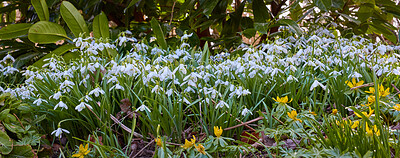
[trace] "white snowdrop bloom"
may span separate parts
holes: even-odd
[[[189,105],[190,104],[192,103],[187,99],[184,97],[183,96],[183,102]],[[182,101],[182,99],[180,100],[178,101]]]
[[[393,68],[392,73],[396,75],[400,75],[400,67],[398,67],[394,69]]]
[[[359,73],[355,71],[355,72],[352,73],[354,74],[350,74],[352,75],[348,77],[350,78],[357,78],[357,79],[362,77],[363,76]]]
[[[166,91],[167,96],[171,96],[173,93],[173,89],[170,89]]]
[[[60,128],[58,128],[51,133],[52,136],[54,134],[56,137],[61,138],[63,132],[67,133],[67,134],[71,133],[67,130],[65,129],[63,129],[59,127]]]
[[[124,87],[118,84],[117,84],[113,86],[112,86],[109,91],[113,90],[114,89],[125,90]]]
[[[94,94],[95,96],[96,97],[97,97],[101,94],[105,94],[105,92],[101,89],[98,87],[89,92],[89,96],[90,95]]]
[[[245,107],[242,111],[242,113],[241,111],[242,116],[246,116],[249,112],[250,115],[253,115],[251,111]]]
[[[35,104],[38,106],[40,106],[43,102],[48,103],[47,101],[40,98],[37,99],[32,103]],[[0,88],[1,88],[1,87],[0,86]]]
[[[228,108],[229,108],[229,105],[225,102],[221,100],[221,102],[220,100],[216,106],[216,109],[225,107]]]
[[[312,85],[311,84],[310,91],[311,91],[315,88],[319,86],[324,90],[327,89],[325,88],[327,87],[322,84],[317,80],[315,80]]]
[[[185,67],[185,65],[181,64],[179,66],[174,69],[173,73],[175,74],[177,70],[178,71],[179,69],[180,73],[181,73],[185,75],[186,75],[187,71]]]
[[[189,92],[194,93],[195,93],[195,90],[189,86],[184,90],[184,92],[189,93]]]
[[[118,80],[116,76],[112,76],[107,82],[108,85],[110,82],[114,83],[118,82]]]
[[[387,50],[385,45],[381,45],[377,47],[376,50],[382,55],[384,55],[385,54]]]
[[[55,111],[58,107],[68,109],[68,107],[61,99],[60,102],[57,104],[56,105],[54,108]],[[62,110],[62,109],[61,108],[61,110]]]
[[[164,91],[162,87],[158,85],[155,85],[151,92],[154,93],[158,93],[158,95],[160,91]]]
[[[2,62],[6,63],[7,60],[12,60],[10,61],[15,62],[15,59],[9,54],[7,54],[2,60]]]
[[[79,104],[75,107],[75,111],[76,109],[79,113],[80,112],[87,107],[89,107],[91,109],[93,108],[88,104],[84,102],[80,102],[80,104]]]
[[[57,91],[59,92],[55,93],[49,97],[49,99],[54,98],[52,99],[58,100],[62,95],[61,91]]]
[[[124,43],[128,40],[127,39],[125,36],[122,36],[118,38],[119,44],[118,42],[118,46],[120,46],[125,45],[123,46],[127,45]]]
[[[10,74],[14,74],[15,72],[19,72],[19,70],[11,66],[9,66],[5,67],[2,71],[3,71],[3,75],[8,76]]]
[[[135,112],[140,111],[146,111],[151,112],[151,110],[145,105],[143,104],[135,110]]]
[[[73,88],[71,87],[75,85],[74,82],[67,80],[66,80],[60,84],[60,89],[63,89],[68,88],[66,89]],[[69,90],[68,91],[69,93]]]
[[[289,75],[287,79],[287,82],[294,80],[297,82],[299,82],[297,78],[291,75]]]
[[[185,34],[181,37],[181,41],[188,39],[194,34],[192,33],[188,35],[186,34]]]
[[[174,78],[174,73],[166,66],[159,71],[159,75],[158,75],[160,79],[160,81],[164,81],[165,80]]]

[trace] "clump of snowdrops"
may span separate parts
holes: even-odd
[[[384,96],[386,87],[390,92],[400,85],[398,79],[400,72],[397,53],[400,47],[371,42],[364,38],[356,36],[350,39],[338,38],[325,29],[308,36],[280,38],[257,47],[242,45],[231,54],[222,52],[212,57],[208,49],[197,49],[186,43],[190,35],[186,35],[181,38],[181,45],[164,50],[152,44],[129,37],[129,33],[122,33],[118,39],[109,43],[102,40],[90,38],[75,38],[76,50],[81,55],[71,62],[66,62],[60,57],[52,56],[42,68],[30,67],[22,73],[27,78],[23,86],[13,89],[0,89],[19,97],[36,109],[35,113],[47,115],[46,124],[41,124],[42,128],[56,137],[67,137],[73,146],[78,145],[83,141],[95,137],[93,144],[99,150],[112,151],[118,149],[120,155],[129,154],[127,147],[135,136],[148,141],[154,140],[164,153],[181,153],[206,155],[215,152],[215,156],[229,149],[207,146],[206,148],[193,144],[194,150],[183,151],[179,146],[166,146],[167,141],[185,145],[185,140],[195,138],[192,133],[211,135],[217,130],[213,127],[228,128],[260,116],[264,117],[258,129],[273,138],[276,143],[273,147],[264,147],[270,153],[290,155],[294,151],[307,149],[308,154],[315,150],[303,146],[310,145],[307,140],[301,140],[293,150],[282,144],[283,140],[278,135],[288,136],[293,139],[307,137],[311,140],[323,139],[313,127],[333,115],[343,124],[340,116],[358,117],[366,120],[359,120],[359,127],[367,132],[372,131],[388,138],[393,135],[387,128],[399,119],[395,105],[400,102],[396,92]],[[240,133],[248,128],[242,126],[222,132],[226,138],[240,138]],[[372,110],[381,114],[375,121],[380,121],[377,125],[360,115],[370,115]],[[120,54],[113,58],[101,53],[105,48],[117,50]],[[375,82],[375,89],[384,88],[382,95],[374,95],[373,87]],[[325,142],[319,142],[325,148],[332,147]],[[244,149],[237,148],[242,154],[246,154]],[[388,116],[384,122],[378,118]],[[332,124],[322,124],[327,129]],[[378,102],[371,98],[379,96]],[[335,148],[329,151],[344,150]],[[354,124],[348,123],[349,129]],[[206,142],[216,139],[210,138]]]

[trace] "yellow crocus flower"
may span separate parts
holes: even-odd
[[[358,127],[359,123],[359,121],[354,121],[354,122],[351,126],[352,129],[354,129]]]
[[[293,111],[289,112],[291,113],[287,112],[287,113],[289,117],[290,118],[296,121],[302,122],[303,121],[297,118],[297,113],[294,109]]]
[[[201,144],[196,145],[195,143],[194,147],[195,145],[196,150],[203,154],[203,155],[207,154],[205,152],[205,147]]]
[[[397,105],[393,107],[396,111],[400,111],[400,104],[395,104]]]
[[[289,96],[282,97],[281,99],[278,95],[276,99],[274,97],[273,100],[279,103],[285,104],[289,103],[293,100],[292,98],[289,102],[288,97]]]
[[[333,115],[335,115],[339,112],[338,111],[337,109],[333,109],[332,112]]]
[[[180,147],[184,147],[182,148],[187,149],[191,147],[195,144],[196,139],[194,135],[193,134],[193,139],[190,140],[192,141],[187,141],[189,140],[185,139],[185,144],[182,146]]]
[[[222,127],[214,126],[214,133],[217,138],[219,138],[222,134],[223,130]]]
[[[373,114],[374,110],[371,109],[371,107],[369,107],[369,113],[365,112],[362,112],[362,114],[368,118]],[[355,115],[361,118],[362,118],[362,116],[356,112],[355,111]]]
[[[162,147],[162,140],[160,138],[156,138],[155,141],[157,146]]]
[[[363,85],[364,81],[360,80],[362,81],[356,82],[356,79],[354,78],[352,78],[352,82],[348,81],[345,82],[350,88],[357,87]],[[356,90],[358,88],[354,89]]]
[[[82,144],[80,144],[78,153],[72,155],[72,157],[75,157],[84,158],[84,156],[88,154],[90,151],[89,149],[88,151],[89,144],[86,144],[84,148]]]

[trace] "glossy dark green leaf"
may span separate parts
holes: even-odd
[[[71,60],[75,59],[80,57],[80,53],[76,51],[74,52],[69,52],[64,54],[63,56],[64,60],[68,63],[72,61]]]
[[[0,30],[0,39],[3,40],[15,38],[20,36],[28,34],[29,29],[32,25],[33,24],[25,23],[22,23],[18,24],[12,24],[5,27],[1,29]]]
[[[254,22],[261,23],[265,23],[269,18],[270,20],[270,14],[268,8],[267,9],[266,5],[263,0],[253,0],[252,5],[254,17]]]
[[[35,156],[35,153],[33,151],[31,146],[29,145],[15,145],[14,147],[13,145],[13,149],[12,152],[7,155],[4,156],[4,158],[31,158]]]
[[[13,141],[6,133],[1,130],[0,131],[0,155],[6,155],[10,153],[13,149]]]
[[[44,60],[49,58],[53,56],[54,55],[61,56],[68,51],[72,49],[76,48],[75,45],[70,44],[67,44],[63,45],[54,50],[43,57],[41,58],[33,64],[32,65],[36,67],[40,68],[45,64]]]
[[[357,13],[358,19],[359,21],[364,22],[370,17],[372,16],[374,9],[372,5],[370,4],[362,4],[359,9]]]
[[[139,1],[140,0],[131,0],[131,1],[128,5],[124,10],[125,13],[127,9],[131,7]]]
[[[325,12],[329,10],[330,9],[332,5],[332,1],[330,0],[315,0],[314,2],[317,7],[323,11],[325,11]]]
[[[167,49],[167,47],[168,47],[161,27],[157,20],[153,18],[151,21],[151,26],[153,30],[155,35],[156,35],[156,39],[157,43],[162,47],[160,48]]]
[[[288,26],[290,30],[300,36],[302,33],[302,31],[298,24],[294,21],[290,19],[279,19],[277,22],[277,24],[285,26]]]
[[[49,12],[47,4],[45,0],[31,0],[31,2],[36,12],[36,13],[41,21],[48,21],[49,19]]]
[[[254,29],[262,34],[268,34],[268,30],[270,29],[270,23],[254,23]]]
[[[35,43],[45,44],[50,43],[54,43],[60,40],[62,40],[66,38],[68,38],[65,31],[62,27],[61,25],[54,23],[46,21],[40,21],[30,27],[28,34],[28,39]]]
[[[70,29],[75,36],[76,37],[80,37],[78,36],[82,33],[85,33],[85,37],[89,35],[89,31],[86,23],[83,17],[79,12],[71,3],[67,1],[63,1],[60,7],[60,12],[62,17],[67,24]]]
[[[108,25],[108,21],[107,17],[104,12],[102,12],[94,18],[93,25],[93,33],[94,37],[98,39],[102,37],[102,38],[106,39],[110,38],[109,28]]]
[[[207,1],[203,2],[201,6],[200,7],[200,8],[202,11],[204,15],[209,16],[216,6],[218,4],[219,0],[205,0]]]
[[[345,3],[345,1],[343,0],[332,0],[332,8],[341,9],[344,7]]]
[[[21,55],[16,58],[14,63],[13,64],[14,67],[18,69],[25,65],[25,64],[29,62],[35,57],[41,54],[42,53],[27,53],[22,55]]]

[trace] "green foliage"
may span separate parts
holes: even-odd
[[[36,116],[38,115],[32,115],[33,110],[27,104],[23,103],[19,100],[8,93],[2,93],[0,96],[0,127],[2,127],[2,130],[0,130],[0,156],[9,157],[34,157],[39,151],[35,149],[43,148],[40,146],[41,140],[41,136],[38,132],[37,124],[45,119],[47,115]]]
[[[29,29],[28,36],[29,40],[33,42],[43,44],[54,43],[60,40],[62,40],[68,37],[65,31],[62,27],[61,25],[54,23],[46,21],[41,21],[36,23]]]
[[[104,12],[102,12],[94,18],[93,25],[93,34],[94,38],[101,39],[99,38],[108,39],[110,38],[110,34],[108,24],[108,20]]]
[[[47,4],[45,0],[32,0],[31,2],[36,12],[36,13],[41,21],[48,21],[49,19],[49,12]]]
[[[24,35],[28,34],[28,31],[32,24],[24,23],[19,23],[21,24],[16,24],[7,26],[1,29],[0,30],[0,39],[6,40],[18,37]]]
[[[71,3],[67,1],[63,1],[60,7],[60,13],[62,17],[68,26],[69,28],[75,36],[76,37],[80,37],[80,34],[87,34],[84,36],[88,36],[89,35],[89,31],[86,23],[83,17],[78,11]]]

